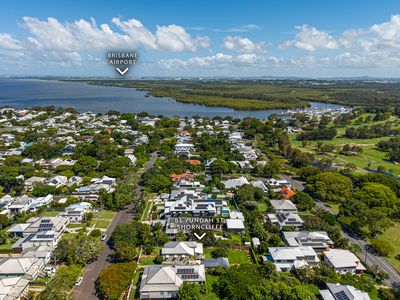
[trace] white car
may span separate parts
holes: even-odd
[[[75,283],[76,286],[79,286],[83,280],[83,277],[78,277]]]
[[[42,270],[48,275],[55,274],[56,272],[56,267],[46,267]]]
[[[101,241],[105,241],[106,240],[108,235],[106,234],[105,234],[101,237]]]

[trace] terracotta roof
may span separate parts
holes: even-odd
[[[183,174],[172,174],[171,177],[172,181],[177,182],[182,180],[191,181],[193,180],[194,176],[193,174],[181,173]]]
[[[187,160],[187,161],[190,165],[199,166],[201,165],[201,162],[198,160]]]
[[[296,192],[289,188],[281,188],[282,196],[284,198],[288,199],[292,197],[296,194]]]

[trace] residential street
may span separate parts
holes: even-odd
[[[362,250],[361,254],[359,256],[362,261],[366,263],[369,267],[373,268],[376,266],[381,270],[389,274],[389,278],[384,282],[389,286],[393,287],[396,286],[400,286],[400,274],[382,257],[374,253],[363,239],[349,229],[343,228],[343,235],[353,244],[359,245]],[[317,205],[322,208],[328,211],[332,214],[335,215],[335,214],[327,205],[320,201],[317,201]]]
[[[132,220],[133,214],[133,205],[127,205],[124,210],[118,212],[107,230],[107,239],[105,242],[105,246],[103,250],[97,259],[97,260],[90,264],[85,267],[85,272],[83,276],[83,280],[81,284],[73,288],[74,299],[79,300],[85,299],[86,300],[97,300],[98,298],[96,295],[95,282],[102,269],[106,268],[110,263],[109,257],[113,253],[107,243],[112,233],[117,225],[120,224],[127,223]],[[139,177],[147,170],[151,168],[158,157],[158,153],[153,152],[150,159],[146,164],[144,168],[138,171],[136,174]],[[141,186],[137,183],[135,190],[138,196],[140,196],[142,192]]]

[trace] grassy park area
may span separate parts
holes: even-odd
[[[400,260],[396,259],[396,255],[400,255],[400,223],[398,222],[386,230],[383,234],[379,236],[379,239],[383,240],[387,242],[392,246],[394,250],[390,257],[386,258],[387,261],[399,272],[400,272]]]
[[[388,121],[396,122],[400,121],[397,117],[391,116],[387,121],[375,121],[359,124],[355,124],[355,120],[353,120],[351,125],[344,127],[335,128],[337,131],[337,136],[331,140],[308,141],[306,146],[303,145],[302,141],[297,140],[297,134],[289,134],[289,138],[293,146],[302,150],[313,153],[318,158],[326,157],[332,159],[332,161],[336,163],[355,164],[358,172],[363,172],[365,168],[369,168],[373,170],[376,170],[378,166],[382,166],[390,173],[400,176],[400,166],[392,162],[387,159],[387,153],[377,149],[376,144],[381,141],[389,139],[389,137],[384,137],[365,139],[352,139],[345,136],[345,132],[348,127],[352,127],[356,128],[364,126],[371,126],[381,124]],[[335,148],[340,149],[347,144],[362,147],[362,152],[355,156],[349,156],[340,154],[338,150],[328,153],[321,153],[317,148],[318,143],[333,145]],[[360,117],[364,118],[374,116],[371,114],[364,113]]]

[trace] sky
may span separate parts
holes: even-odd
[[[3,2],[0,11],[0,75],[39,76],[47,75],[62,76],[114,76],[115,72],[105,58],[107,51],[119,49],[136,51],[138,55],[138,64],[128,72],[130,76],[212,77],[217,76],[249,77],[268,76],[318,77],[357,76],[400,77],[400,0],[349,0],[345,1],[285,0],[244,1],[230,0],[181,0],[126,0],[105,1],[101,0],[43,0],[39,1],[20,0]]]

